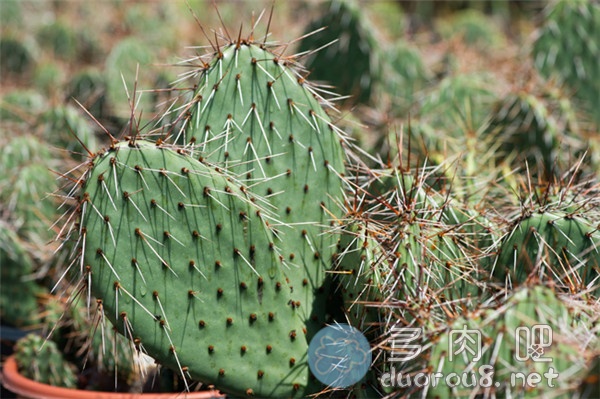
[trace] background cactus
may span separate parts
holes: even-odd
[[[354,96],[350,101],[368,103],[371,99],[375,87],[381,78],[380,64],[377,41],[373,34],[373,29],[360,11],[359,5],[351,0],[334,0],[326,3],[328,10],[308,27],[306,34],[325,27],[324,31],[305,37],[300,44],[300,52],[311,52],[310,57],[307,62],[307,67],[311,72],[311,79],[333,85],[336,91]],[[329,46],[318,52],[313,51],[329,44]]]
[[[15,352],[16,361],[20,366],[20,372],[25,376],[33,380],[52,385],[73,388],[77,387],[77,377],[74,371],[74,367],[65,361],[60,350],[53,341],[45,341],[44,338],[34,334],[29,334],[17,342]]]
[[[4,221],[0,221],[0,260],[2,264],[1,272],[0,307],[0,318],[4,324],[18,327],[22,327],[34,325],[37,319],[36,315],[39,311],[38,296],[45,291],[33,277],[35,271],[33,261],[24,245],[23,241]]]
[[[573,162],[573,158],[583,153],[586,146],[581,139],[583,131],[578,121],[576,108],[572,104],[569,98],[560,91],[547,83],[539,82],[543,87],[532,92],[527,88],[511,93],[503,99],[497,102],[488,128],[498,140],[502,142],[500,150],[505,154],[518,154],[512,162],[516,164],[527,162],[531,175],[546,175],[548,178],[559,175]]]
[[[550,206],[539,210],[527,211],[514,222],[504,239],[494,266],[494,275],[510,286],[520,284],[531,278],[552,281],[557,288],[580,295],[592,294],[598,296],[600,285],[600,273],[597,248],[598,237],[597,224],[593,215],[594,210],[587,208],[583,214],[575,210],[561,211]]]
[[[429,397],[461,397],[475,394],[492,395],[517,395],[521,397],[539,397],[548,393],[560,397],[569,397],[569,393],[585,376],[586,365],[581,353],[591,353],[594,344],[589,344],[589,339],[595,340],[586,328],[571,319],[569,309],[556,295],[551,289],[539,286],[520,289],[510,294],[506,301],[496,309],[485,310],[479,315],[469,314],[452,321],[449,325],[442,325],[442,332],[437,338],[430,354],[429,363],[435,372],[442,372],[444,376],[469,370],[482,378],[480,382],[489,385],[468,388],[461,385],[452,389],[443,383],[426,391]],[[552,329],[552,346],[543,352],[540,356],[552,358],[552,362],[537,362],[531,355],[524,339],[518,339],[518,328],[530,329],[539,323]],[[452,334],[465,330],[473,330],[481,332],[481,360],[474,362],[469,360],[465,353],[453,357],[448,351],[451,346]],[[525,387],[512,383],[510,377],[518,373],[526,376],[537,372],[544,381],[533,387]],[[480,365],[493,366],[483,371],[479,370]]]
[[[597,60],[600,55],[600,47],[597,42],[600,34],[600,7],[595,1],[563,1],[555,2],[546,9],[545,22],[539,31],[533,49],[534,64],[545,77],[555,77],[573,91],[575,97],[584,103],[584,107],[589,111],[596,123],[600,124],[600,114],[597,106],[600,102],[600,73],[597,67]]]

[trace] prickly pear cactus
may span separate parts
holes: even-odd
[[[213,384],[223,391],[237,395],[253,394],[260,397],[300,397],[314,391],[306,362],[308,344],[303,319],[298,311],[307,304],[294,298],[286,274],[290,267],[280,251],[282,241],[273,228],[276,219],[268,206],[260,206],[260,198],[251,194],[246,186],[185,154],[154,143],[133,140],[116,144],[107,152],[95,158],[86,178],[81,199],[82,272],[91,275],[92,292],[100,301],[106,315],[135,345],[182,375]]]
[[[592,352],[595,340],[587,328],[572,318],[569,307],[559,299],[551,289],[539,286],[524,288],[513,293],[496,309],[481,310],[450,321],[448,325],[443,325],[441,333],[435,333],[429,338],[434,341],[428,363],[433,373],[440,373],[435,386],[429,386],[426,397],[437,398],[469,397],[477,394],[532,398],[543,397],[550,394],[554,397],[567,398],[588,372],[584,354]],[[460,337],[473,340],[463,343],[465,350],[455,353],[460,344]],[[455,384],[458,380],[467,382]]]
[[[43,338],[38,335],[32,333],[20,339],[17,343],[15,349],[15,358],[20,371],[24,376],[37,382],[69,388],[77,388],[77,377],[74,370],[74,366],[67,362],[63,357],[62,353],[54,342]]]
[[[309,336],[321,328],[326,319],[327,295],[326,271],[331,267],[331,260],[338,236],[324,233],[343,215],[342,207],[344,196],[341,177],[344,169],[342,143],[343,138],[331,123],[309,84],[291,68],[293,60],[279,56],[256,44],[237,42],[221,48],[200,75],[198,88],[186,111],[190,113],[185,136],[186,147],[199,159],[213,163],[239,178],[260,204],[275,213],[276,219],[271,223],[282,241],[281,252],[295,300],[303,303],[298,311],[307,322]]]
[[[543,281],[553,281],[557,287],[566,292],[597,295],[600,291],[600,260],[597,249],[600,237],[595,224],[585,219],[585,214],[579,215],[575,212],[561,211],[554,209],[536,211],[530,214],[525,214],[516,220],[502,242],[494,267],[494,276],[509,285],[518,285],[533,277]]]

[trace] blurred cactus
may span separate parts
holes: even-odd
[[[467,10],[457,12],[447,19],[440,20],[438,29],[444,38],[451,39],[460,39],[466,44],[484,51],[488,51],[493,48],[500,48],[504,43],[504,37],[501,30],[496,21],[477,9],[465,9]]]
[[[549,87],[531,92],[524,90],[509,94],[496,104],[494,113],[490,121],[489,130],[493,132],[502,145],[500,150],[507,154],[514,154],[513,159],[516,164],[521,165],[527,161],[531,175],[542,175],[549,177],[561,174],[564,170],[585,148],[585,143],[583,142],[576,112],[569,99],[558,90]]]
[[[306,35],[323,27],[327,29],[304,38],[299,45],[299,52],[312,52],[330,43],[330,45],[310,55],[306,63],[306,67],[311,73],[311,79],[333,85],[336,91],[343,95],[353,95],[352,102],[369,103],[372,99],[375,86],[381,78],[379,46],[373,34],[373,29],[362,14],[359,5],[352,0],[334,0],[327,3],[327,8],[322,17],[312,22],[306,30]]]
[[[108,118],[107,87],[106,79],[100,70],[95,68],[89,68],[81,71],[73,76],[67,86],[65,100],[67,101],[74,99],[81,103],[89,113],[99,120]]]
[[[64,60],[73,60],[77,54],[77,37],[75,33],[69,25],[60,21],[56,21],[40,28],[40,29],[37,33],[37,40],[41,47],[48,50],[58,58]]]
[[[0,319],[2,323],[17,327],[23,327],[35,325],[37,321],[37,315],[39,311],[38,296],[45,291],[34,278],[34,263],[28,251],[27,244],[4,220],[0,219],[0,262],[1,266],[0,271]]]
[[[65,360],[60,350],[54,342],[50,341],[46,341],[41,337],[35,334],[29,334],[17,342],[15,350],[15,356],[17,364],[22,375],[32,380],[50,385],[69,388],[77,388],[77,379],[74,366]]]
[[[67,151],[77,159],[85,159],[88,155],[87,150],[92,151],[99,149],[99,142],[94,129],[88,117],[80,110],[70,105],[54,107],[45,112],[41,117],[43,126],[43,135],[47,142],[51,143],[57,147]]]
[[[595,1],[569,0],[571,1],[557,1],[547,8],[544,25],[540,29],[533,48],[533,55],[536,66],[545,77],[554,77],[569,87],[600,126],[600,68],[598,68],[598,59],[600,59],[600,5]]]
[[[36,87],[41,92],[48,98],[52,99],[59,95],[61,86],[62,86],[65,76],[63,71],[60,66],[55,63],[49,62],[44,62],[37,65],[34,72],[33,80]]]
[[[131,114],[133,106],[151,113],[153,108],[149,93],[140,93],[140,90],[151,87],[150,73],[148,69],[154,57],[150,48],[137,38],[131,37],[122,40],[114,46],[106,60],[107,96],[111,109],[111,113],[116,117],[127,120]],[[130,104],[135,98],[136,104]]]
[[[0,70],[2,74],[2,79],[9,79],[16,75],[21,76],[32,70],[34,62],[34,57],[26,45],[18,39],[10,36],[3,36],[0,39],[0,58],[2,61],[0,64]]]

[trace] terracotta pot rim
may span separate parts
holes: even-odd
[[[170,393],[124,393],[92,391],[65,388],[48,385],[31,380],[19,374],[16,361],[13,355],[5,359],[0,380],[5,387],[7,389],[18,395],[34,399],[130,399],[134,398],[147,399],[222,399],[226,396],[217,390],[192,392]]]

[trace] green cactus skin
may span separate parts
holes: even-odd
[[[519,284],[534,276],[543,281],[553,281],[557,288],[570,293],[599,295],[600,291],[600,260],[597,249],[600,236],[595,226],[585,219],[585,214],[580,216],[573,213],[555,210],[549,210],[544,212],[537,211],[519,218],[513,225],[501,244],[500,251],[494,266],[494,276],[501,281],[513,285]]]
[[[307,34],[323,27],[328,27],[323,31],[306,37],[300,42],[299,52],[309,52],[329,44],[329,46],[314,53],[308,61],[307,67],[311,72],[311,80],[326,82],[334,86],[336,90],[345,95],[350,94],[354,96],[353,101],[363,103],[370,102],[374,94],[376,85],[381,79],[380,65],[378,44],[372,32],[373,28],[369,26],[358,4],[352,0],[334,0],[327,3],[328,8],[321,18],[313,22],[306,30]]]
[[[337,239],[337,235],[325,234],[343,213],[342,205],[344,198],[341,175],[344,169],[342,137],[332,124],[309,85],[291,69],[289,61],[255,44],[232,43],[221,50],[200,75],[199,87],[187,109],[191,115],[185,135],[186,148],[192,151],[197,157],[210,162],[238,177],[256,195],[263,198],[265,206],[278,216],[273,226],[286,245],[281,248],[293,292],[293,299],[303,302],[299,312],[306,321],[309,337],[324,325],[328,300],[326,272],[330,267]]]
[[[91,274],[92,293],[101,300],[106,315],[122,333],[166,366],[235,395],[253,394],[260,397],[300,397],[316,390],[311,384],[306,356],[308,345],[303,322],[298,312],[305,304],[293,298],[285,276],[289,269],[278,249],[281,243],[267,222],[273,223],[268,209],[254,205],[261,200],[247,191],[239,182],[190,157],[148,142],[119,142],[109,151],[96,157],[84,185],[81,205],[82,219],[82,272]]]
[[[557,1],[547,9],[546,20],[539,32],[533,48],[533,55],[536,67],[545,77],[556,77],[574,91],[574,95],[581,100],[596,122],[600,125],[600,113],[598,106],[600,102],[600,71],[597,61],[600,57],[600,7],[596,1]]]
[[[21,374],[26,377],[37,382],[68,388],[77,388],[77,377],[74,370],[74,366],[67,362],[63,357],[61,352],[55,343],[32,333],[18,340],[15,349],[15,358]]]
[[[430,369],[434,372],[441,372],[445,376],[453,372],[460,373],[465,370],[478,370],[480,366],[489,365],[493,367],[492,386],[487,388],[481,386],[469,387],[459,386],[451,389],[442,378],[436,387],[430,387],[427,393],[428,398],[460,398],[478,394],[525,398],[535,398],[549,396],[560,398],[570,398],[571,391],[585,376],[587,368],[582,351],[586,353],[592,350],[593,343],[588,328],[573,320],[568,308],[551,289],[540,286],[534,286],[521,289],[513,293],[497,308],[481,310],[452,320],[446,321],[447,325],[441,325],[441,333],[434,333],[429,337],[433,342],[429,360]],[[531,359],[520,361],[515,357],[517,348],[522,356],[527,349],[525,340],[520,340],[520,346],[517,346],[516,333],[518,327],[530,328],[537,324],[547,324],[552,330],[552,345],[545,349],[544,356],[552,358],[552,362],[536,362]],[[482,354],[480,361],[473,362],[468,356],[458,355],[450,362],[448,353],[450,341],[450,331],[465,328],[481,332]],[[539,373],[544,380],[535,387],[524,389],[521,385],[511,386],[510,373],[523,373],[527,375],[533,372]],[[559,375],[553,382],[555,387],[549,387],[544,376],[551,368]]]

